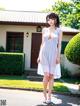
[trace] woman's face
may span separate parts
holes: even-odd
[[[54,26],[56,22],[56,19],[48,19],[48,21],[47,21],[50,26]]]

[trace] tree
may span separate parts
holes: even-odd
[[[79,29],[80,29],[80,0],[72,0],[74,5],[73,17],[74,15],[75,17],[73,18],[72,25],[73,27]],[[76,23],[77,23],[77,24],[76,25]]]
[[[60,0],[57,2],[55,2],[55,6],[54,4],[51,9],[48,9],[48,11],[52,11],[55,12],[59,15],[62,25],[69,26],[73,28],[79,29],[80,27],[80,19],[79,21],[80,17],[79,13],[80,11],[80,1],[78,0],[72,0],[72,2],[64,2]]]

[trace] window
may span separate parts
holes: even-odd
[[[23,52],[23,37],[24,33],[22,32],[7,32],[7,37],[6,50],[9,52]]]

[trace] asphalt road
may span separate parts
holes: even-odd
[[[4,89],[0,89],[0,106],[80,106],[80,97],[66,96],[68,95],[64,96],[66,95],[54,94],[52,96],[52,102],[54,103],[50,104],[44,104],[43,101],[43,96],[42,92],[29,91],[19,90],[12,90]]]

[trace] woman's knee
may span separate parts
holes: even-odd
[[[50,75],[48,74],[50,73],[45,73],[44,76],[45,79],[48,80],[49,80]]]
[[[49,76],[49,80],[53,80],[53,74],[50,74]]]

